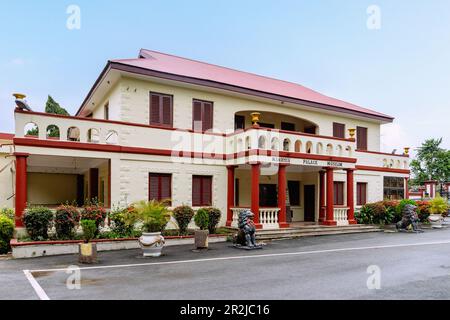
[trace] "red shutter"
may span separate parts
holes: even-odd
[[[192,187],[192,205],[195,206],[200,206],[201,204],[201,177],[197,176],[193,176]]]
[[[203,125],[202,131],[206,131],[212,129],[213,125],[213,107],[212,103],[206,102],[203,104],[203,108],[202,127]]]
[[[150,174],[149,177],[149,200],[159,200],[159,180],[157,175],[154,175]]]
[[[172,124],[172,97],[168,96],[162,96],[162,124],[164,125],[171,126]]]
[[[334,187],[334,205],[344,205],[344,194],[343,196],[344,183],[342,182],[334,182],[333,189]]]
[[[357,183],[357,205],[365,205],[367,202],[367,183]]]
[[[150,124],[155,125],[161,124],[160,123],[160,96],[155,94],[151,94],[150,103]]]
[[[193,120],[192,129],[196,131],[201,131],[202,129],[202,103],[199,101],[194,101],[193,104]]]
[[[367,138],[368,129],[364,127],[357,127],[357,149],[360,150],[367,150],[368,148],[368,136]]]
[[[202,205],[207,206],[213,205],[212,204],[212,177],[203,177],[202,182]]]
[[[337,123],[333,123],[333,136],[339,138],[345,138],[345,124]]]

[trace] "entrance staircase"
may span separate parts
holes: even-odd
[[[258,230],[256,235],[256,239],[260,241],[269,240],[296,239],[297,238],[311,236],[335,235],[346,234],[364,233],[377,232],[383,232],[383,230],[377,226],[365,225],[332,226],[312,225],[306,225],[299,227],[282,229],[270,230]]]

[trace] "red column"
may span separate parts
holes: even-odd
[[[327,185],[326,192],[326,219],[323,223],[323,224],[328,225],[337,225],[337,223],[334,219],[334,186],[333,188],[334,181],[334,177],[333,170],[335,169],[327,167],[329,168],[326,168],[326,181]]]
[[[259,222],[259,185],[260,167],[260,163],[253,163],[255,164],[251,164],[252,169],[251,170],[251,210],[254,214],[254,222],[257,229],[262,229],[262,225]]]
[[[15,220],[16,227],[20,228],[24,226],[22,221],[22,217],[23,213],[26,208],[27,198],[27,159],[30,154],[22,153],[15,153],[16,161],[16,177],[15,185],[16,183],[15,198],[15,212],[16,222]]]
[[[287,190],[286,183],[286,166],[288,165],[283,164],[279,164],[278,175],[278,207],[280,208],[279,219],[279,227],[282,228],[287,228],[290,226],[289,225],[286,221],[286,188]]]
[[[349,207],[348,214],[348,218],[349,224],[357,224],[357,223],[354,217],[354,169],[346,169],[347,173],[347,207]]]
[[[231,209],[234,205],[235,193],[235,170],[236,166],[227,166],[228,177],[228,181],[227,183],[228,187],[227,194],[227,217],[226,226],[231,226],[233,218],[233,213]]]
[[[407,176],[404,181],[406,182],[404,182],[405,186],[404,185],[405,189],[405,199],[409,199],[410,195],[409,194],[409,188],[408,183],[409,179]]]
[[[321,171],[319,172],[320,180],[320,191],[319,198],[320,196],[319,209],[319,222],[324,222],[326,219],[325,199],[325,171]]]

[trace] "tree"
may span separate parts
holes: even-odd
[[[68,116],[70,115],[67,111],[67,110],[63,108],[49,95],[46,104],[45,111],[46,113],[62,115]],[[47,128],[47,133],[49,137],[59,137],[60,135],[59,129],[57,126],[51,125]]]
[[[67,116],[70,116],[66,109],[62,108],[49,94],[48,97],[45,108],[45,112],[51,114],[55,114]],[[58,127],[54,125],[50,125],[47,129],[47,135],[50,137],[59,137],[60,135],[59,129]],[[37,127],[27,131],[27,135],[37,136],[38,134],[38,129]]]
[[[421,147],[418,148],[417,157],[411,163],[411,169],[414,177],[411,184],[417,185],[421,185],[428,180],[436,180],[441,184],[450,180],[450,150],[447,150],[440,147],[442,143],[442,138],[438,139],[429,139],[424,142]]]

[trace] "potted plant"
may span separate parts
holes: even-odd
[[[165,228],[172,215],[167,206],[167,203],[152,200],[150,201],[141,201],[133,205],[134,210],[129,212],[128,224],[135,224],[135,222],[141,223],[143,232],[139,240],[140,245],[143,251],[143,257],[157,257],[161,255],[165,242],[162,232]]]
[[[197,226],[200,230],[195,230],[195,249],[207,249],[208,247],[208,237],[209,233],[208,229],[209,223],[209,217],[208,210],[204,208],[200,208],[202,209],[199,209],[194,217],[194,221]]]
[[[89,201],[84,205],[84,206],[81,212],[81,219],[84,220],[92,220],[95,222],[97,229],[95,233],[95,236],[97,236],[99,232],[99,227],[104,224],[107,214],[106,210],[102,206],[101,204],[94,199],[95,200]]]
[[[97,262],[97,248],[95,243],[90,242],[95,236],[97,230],[97,226],[94,220],[85,219],[80,222],[83,231],[83,235],[84,243],[79,243],[79,262],[85,264],[91,264]]]
[[[445,199],[439,196],[430,201],[429,205],[429,209],[430,215],[428,219],[431,224],[433,228],[442,228],[442,223],[444,219],[444,215],[447,214],[448,206],[448,205]]]

